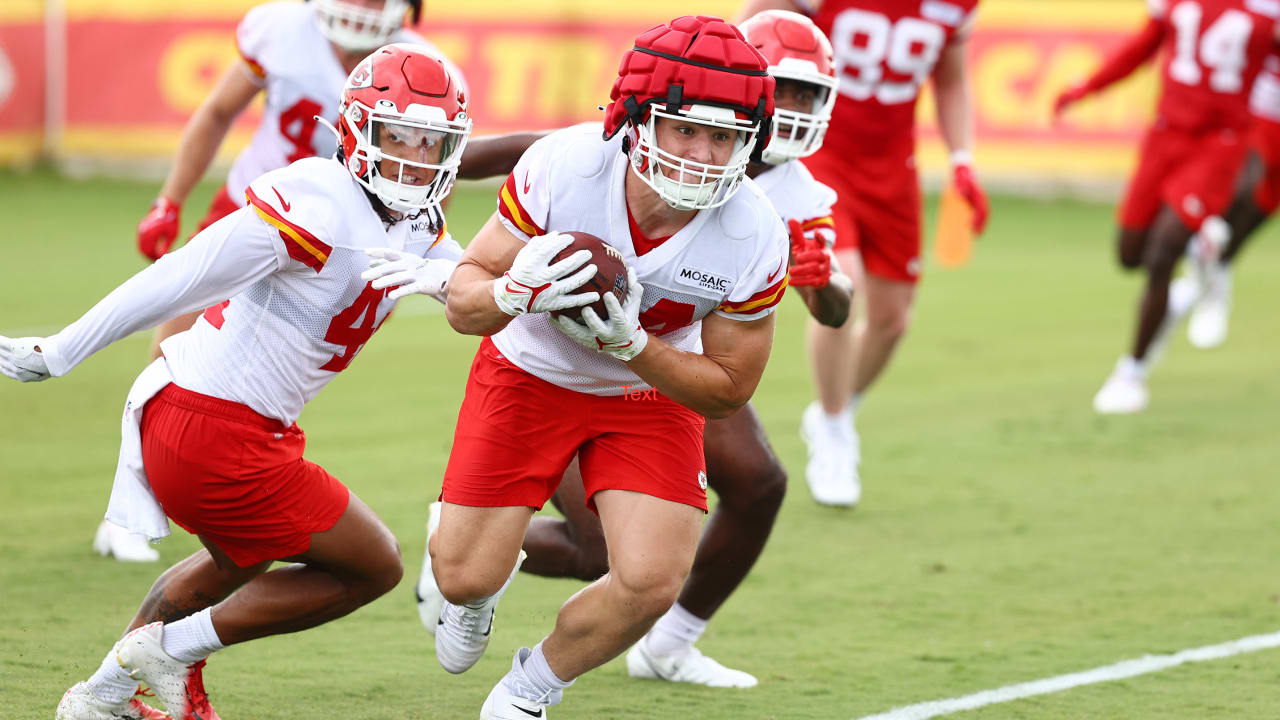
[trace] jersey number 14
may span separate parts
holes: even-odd
[[[1208,83],[1211,90],[1222,93],[1237,93],[1243,89],[1242,72],[1247,63],[1247,46],[1254,27],[1250,14],[1233,9],[1226,10],[1201,34],[1201,28],[1204,12],[1200,3],[1188,0],[1177,4],[1168,14],[1175,31],[1174,55],[1168,67],[1168,76],[1179,83],[1195,86],[1200,84],[1204,69],[1211,70]]]

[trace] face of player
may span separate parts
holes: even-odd
[[[378,169],[381,176],[408,185],[427,185],[434,179],[437,171],[433,168],[421,167],[411,163],[439,164],[450,139],[445,133],[389,124],[385,124],[380,128],[378,145],[383,154],[410,161],[405,164],[386,157],[379,160]]]
[[[777,109],[803,113],[814,113],[815,104],[818,98],[819,88],[811,83],[804,83],[786,79],[777,79],[775,86],[775,105]],[[779,122],[778,129],[779,137],[791,139],[796,131],[795,127],[789,123]]]
[[[735,149],[739,132],[686,120],[657,116],[655,129],[656,141],[660,149],[697,165],[727,165]],[[660,170],[670,179],[680,182],[696,183],[701,179],[698,175],[682,172],[678,168],[663,166]]]

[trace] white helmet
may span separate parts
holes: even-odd
[[[382,8],[374,8],[345,0],[314,0],[315,16],[321,30],[330,41],[347,50],[370,50],[384,45],[392,35],[403,27],[405,14],[413,6],[415,23],[421,8],[421,0],[385,0]]]

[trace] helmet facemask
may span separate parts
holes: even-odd
[[[332,42],[346,50],[355,51],[368,51],[386,44],[394,33],[402,28],[405,15],[410,5],[404,0],[386,0],[382,8],[371,8],[341,0],[314,0],[316,8],[316,19],[324,35]]]
[[[342,121],[356,140],[354,149],[346,160],[356,180],[373,194],[390,210],[402,213],[415,213],[440,202],[451,192],[471,127],[471,120],[463,112],[453,121],[448,120],[440,107],[411,104],[404,113],[397,112],[392,102],[380,101],[374,109],[358,102],[342,109]],[[394,162],[394,178],[383,174],[382,160]],[[429,174],[429,170],[435,173],[428,182],[416,182],[417,177]],[[404,157],[395,148],[410,148],[411,157]],[[426,159],[421,155],[420,148],[428,149]],[[432,150],[439,147],[438,157]]]
[[[760,156],[765,163],[776,165],[812,155],[821,147],[829,124],[835,100],[837,81],[834,77],[819,72],[810,62],[793,58],[783,58],[779,64],[769,68],[770,74],[774,76],[780,87],[789,82],[815,90],[812,107],[804,110],[793,110],[784,108],[775,102],[772,130],[769,142]]]
[[[672,112],[665,105],[652,104],[646,119],[636,127],[637,143],[630,153],[631,167],[638,177],[657,192],[662,199],[675,209],[685,211],[714,208],[726,203],[738,188],[745,174],[761,125],[728,107],[698,104],[681,107]],[[733,134],[733,149],[727,162],[723,164],[694,162],[660,147],[658,140],[658,118],[665,118],[671,121],[706,126],[710,131],[721,130]]]

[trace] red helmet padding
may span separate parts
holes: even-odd
[[[684,16],[664,25],[656,26],[637,37],[634,48],[624,54],[619,67],[619,75],[612,88],[604,122],[606,138],[613,137],[629,117],[636,122],[641,122],[649,104],[678,98],[681,105],[708,104],[730,107],[746,114],[761,125],[773,112],[774,79],[766,73],[768,65],[764,57],[746,41],[735,26],[718,18],[703,16]]]
[[[813,62],[820,73],[834,76],[834,67],[831,47],[816,26],[794,19],[794,14],[786,11],[765,11],[754,16],[742,24],[742,32],[748,40],[766,59],[770,66],[778,65],[784,58],[790,57]]]

